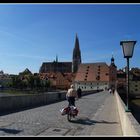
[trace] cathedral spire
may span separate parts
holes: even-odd
[[[81,53],[79,45],[79,40],[77,34],[76,32],[76,34],[75,45],[73,51],[73,55],[72,68],[72,72],[77,72],[79,64],[81,63]]]
[[[75,48],[73,49],[77,49],[75,50],[80,51],[79,45],[79,41],[77,33],[76,32],[76,37],[75,44]]]

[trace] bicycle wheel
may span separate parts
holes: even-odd
[[[70,122],[72,118],[70,111],[67,115],[67,120]]]

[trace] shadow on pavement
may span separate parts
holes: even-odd
[[[0,128],[0,131],[4,131],[6,133],[13,134],[17,134],[21,132],[22,130],[9,129],[5,128]]]
[[[83,119],[81,118],[79,119],[71,120],[72,123],[76,123],[86,125],[93,125],[97,123],[101,123],[110,124],[116,124],[119,122],[111,122],[103,120],[100,121],[92,120],[88,118],[84,119],[86,118]]]

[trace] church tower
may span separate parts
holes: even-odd
[[[117,68],[114,62],[114,58],[112,55],[111,62],[111,63],[109,67],[109,77],[110,89],[112,87],[116,88],[117,72]]]
[[[79,64],[81,63],[81,53],[79,45],[79,40],[77,36],[77,33],[76,35],[75,46],[73,50],[73,54],[72,65],[72,71],[73,73],[77,72]]]

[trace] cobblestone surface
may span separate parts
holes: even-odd
[[[0,116],[0,136],[11,136],[9,135],[16,136],[39,136],[60,135],[62,136],[67,135],[71,136],[72,135],[86,135],[90,134],[94,126],[95,122],[94,120],[91,120],[98,110],[103,106],[105,101],[109,95],[109,93],[107,92],[102,92],[94,94],[84,96],[76,102],[76,105],[79,110],[79,114],[78,115],[73,121],[74,122],[68,122],[67,120],[67,116],[62,116],[59,110],[67,106],[68,102],[67,101],[63,101],[56,103],[31,109],[18,112],[9,114],[8,115]]]

